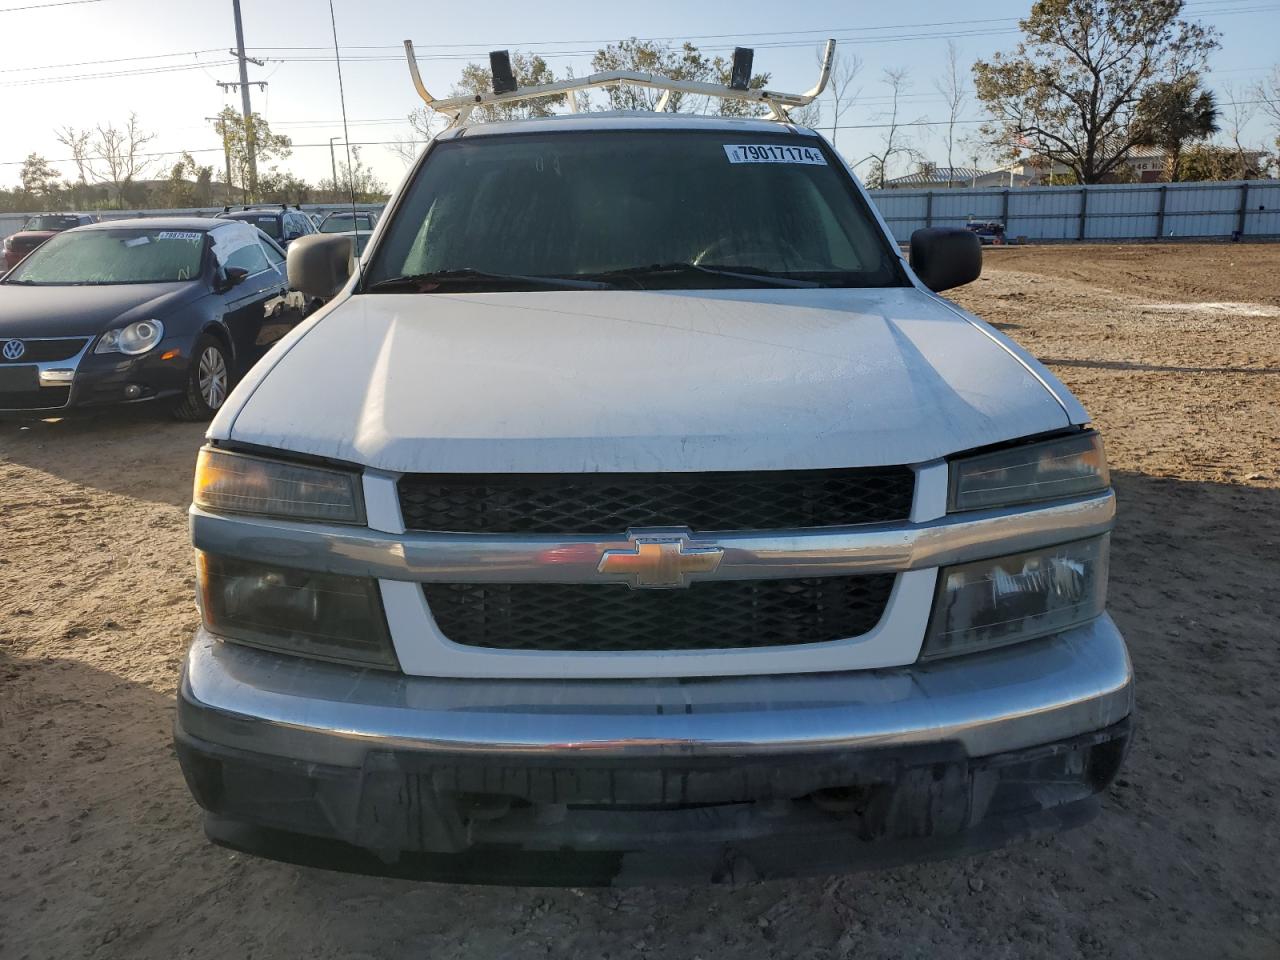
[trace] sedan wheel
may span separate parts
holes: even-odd
[[[206,406],[212,411],[219,409],[224,401],[228,391],[228,369],[221,349],[215,345],[210,345],[201,353],[197,372],[200,394]]]
[[[192,354],[193,359],[188,369],[186,389],[172,409],[173,415],[180,420],[197,421],[210,419],[225,403],[231,386],[231,370],[225,345],[222,341],[210,335],[205,335],[199,339]]]

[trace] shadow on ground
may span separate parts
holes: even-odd
[[[0,419],[0,460],[25,466],[87,487],[139,499],[183,507],[190,503],[191,487],[197,453],[208,427],[207,423],[180,423],[147,406],[134,409],[112,410],[58,420],[21,421]]]

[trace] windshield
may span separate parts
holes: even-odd
[[[342,233],[354,230],[367,231],[371,230],[370,217],[366,214],[355,215],[354,221],[351,213],[336,213],[326,217],[320,226],[320,233]]]
[[[272,238],[277,239],[281,238],[280,217],[276,214],[255,215],[251,214],[240,214],[227,219],[233,219],[252,224]]]
[[[546,289],[546,285],[518,284],[518,277],[596,278],[623,288],[753,287],[761,285],[750,274],[837,286],[896,286],[905,283],[897,258],[851,180],[820,139],[787,133],[668,130],[498,135],[451,140],[438,144],[427,158],[390,223],[367,274],[369,288],[404,290],[389,279],[463,271],[508,277],[502,288]]]
[[[200,275],[205,232],[191,231],[127,228],[112,228],[60,233],[36,249],[9,274],[4,282],[46,285],[81,284],[86,285],[173,282],[190,280]]]
[[[74,216],[44,215],[29,217],[23,225],[22,231],[59,231],[71,228],[79,225],[79,219]]]

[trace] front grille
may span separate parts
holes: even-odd
[[[705,581],[682,590],[633,590],[619,584],[426,583],[422,586],[433,618],[446,638],[461,645],[509,650],[568,651],[615,651],[710,650],[771,647],[831,641],[865,634],[880,621],[896,578],[892,573],[858,576],[742,581]]]
[[[753,530],[819,527],[903,520],[909,517],[914,487],[914,473],[905,466],[849,469],[743,472],[679,473],[479,474],[409,474],[398,481],[405,529],[478,533],[619,534],[631,527],[680,526],[702,531]]]
[[[77,338],[28,339],[18,338],[25,347],[23,354],[15,360],[9,362],[0,351],[0,363],[32,363],[58,361],[70,359],[76,356],[84,346],[88,338],[79,337]],[[7,338],[0,336],[0,343],[7,342]]]

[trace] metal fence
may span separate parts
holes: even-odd
[[[1280,237],[1280,179],[1224,182],[1121,184],[1057,187],[972,188],[927,190],[899,189],[870,191],[896,239],[906,242],[914,230],[934,226],[963,226],[971,220],[1003,222],[1008,237],[1037,241],[1146,240],[1178,238]]]
[[[113,210],[89,211],[104,221],[143,217],[180,216],[211,217],[223,211],[223,205],[197,208]],[[0,213],[0,239],[18,231],[24,222],[33,213]],[[322,216],[330,212],[351,211],[351,203],[315,203],[301,205],[302,211]],[[385,204],[379,203],[356,203],[355,209],[380,212]],[[279,204],[263,204],[264,213],[279,209]],[[232,205],[231,210],[240,209],[240,205]]]

